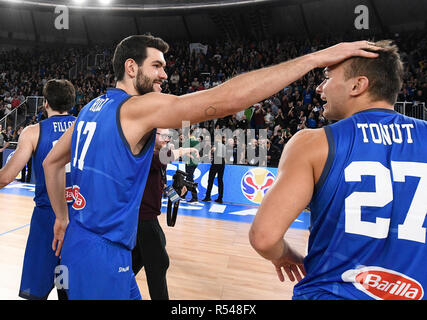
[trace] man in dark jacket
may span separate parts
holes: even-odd
[[[163,190],[166,182],[166,170],[167,164],[160,156],[160,149],[166,146],[170,139],[169,129],[157,129],[156,138],[152,162],[144,193],[140,205],[136,246],[132,251],[132,268],[135,275],[144,267],[150,296],[152,300],[169,300],[166,277],[166,273],[169,266],[169,258],[166,249],[166,240],[165,235],[158,221],[158,217],[161,213],[162,197]],[[168,151],[168,160],[172,159],[176,159],[186,154],[192,153],[197,157],[197,149],[193,148],[178,148],[180,149]]]

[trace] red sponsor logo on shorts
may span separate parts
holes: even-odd
[[[342,279],[347,282],[352,282],[355,287],[372,297],[378,300],[419,300],[424,296],[423,287],[415,280],[405,275],[392,270],[386,269],[379,267],[371,266],[373,267],[365,267],[357,269],[348,270],[342,274]]]
[[[73,188],[71,187],[67,187],[65,190],[65,194],[66,202],[69,203],[73,202],[74,200],[72,193]]]
[[[65,190],[65,195],[67,203],[69,203],[74,202],[72,206],[75,210],[80,210],[84,208],[86,203],[86,201],[82,194],[80,192],[80,187],[75,185],[72,187],[67,187]]]

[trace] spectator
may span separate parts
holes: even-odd
[[[309,116],[306,121],[306,124],[308,128],[317,128],[317,121],[316,123],[314,112],[310,112]]]
[[[267,166],[270,167],[277,167],[280,159],[282,150],[277,146],[272,144],[269,140],[266,141],[267,147]]]
[[[5,149],[9,146],[9,140],[7,135],[1,124],[0,125],[0,168],[4,167],[3,166],[3,153]]]
[[[16,93],[13,97],[12,102],[11,100],[11,104],[12,110],[16,109],[21,103],[20,99],[19,99],[17,94]]]
[[[265,129],[265,121],[264,117],[266,113],[262,107],[260,106],[262,105],[259,105],[255,106],[255,111],[252,117],[254,124],[254,129],[256,129],[257,134],[258,132],[258,130],[261,129]]]
[[[215,139],[215,143],[211,150],[211,162],[212,160],[211,166],[209,170],[208,183],[207,189],[205,197],[202,201],[211,201],[211,193],[215,176],[217,175],[218,185],[218,198],[214,201],[222,204],[223,200],[224,187],[223,178],[225,167],[226,148],[222,141],[223,137],[217,136]]]

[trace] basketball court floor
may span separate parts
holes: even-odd
[[[225,203],[205,202],[189,203],[181,201],[175,227],[166,226],[166,199],[163,199],[162,215],[158,218],[167,238],[167,249],[170,259],[170,265],[167,276],[170,299],[189,300],[291,300],[294,283],[288,280],[282,283],[278,279],[273,265],[258,255],[249,244],[248,235],[251,223],[259,206]],[[19,288],[24,254],[34,203],[34,185],[14,182],[0,191],[0,300],[17,300]],[[310,216],[309,212],[302,212],[286,235],[286,240],[302,254],[306,254]],[[143,299],[150,300],[146,281],[144,268],[136,277]],[[56,290],[53,290],[48,299],[57,299]]]

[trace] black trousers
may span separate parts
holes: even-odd
[[[31,181],[32,165],[32,159],[31,157],[27,164],[27,168],[26,167],[23,168],[21,172],[21,182],[25,182],[29,183]],[[28,171],[26,170],[27,169],[28,169]]]
[[[197,166],[198,165],[187,165],[186,163],[185,168],[185,170],[187,174],[187,180],[193,182],[194,182],[194,171],[196,170]],[[197,192],[192,192],[192,199],[198,200],[198,196]]]
[[[208,184],[205,198],[210,198],[215,176],[218,174],[218,193],[219,191],[218,199],[222,201],[224,189],[223,178],[225,168],[225,164],[212,164],[209,171],[208,182]]]
[[[132,251],[132,267],[135,277],[144,266],[150,296],[152,300],[169,300],[167,284],[166,273],[169,266],[169,257],[166,250],[166,238],[157,218],[156,219],[148,220],[139,219],[138,226],[136,247]]]

